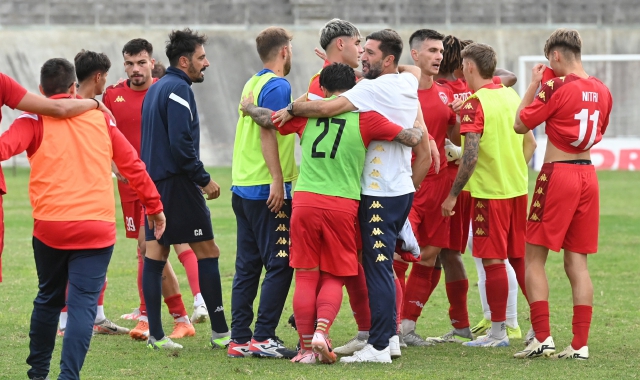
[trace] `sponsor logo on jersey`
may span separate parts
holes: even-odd
[[[122,102],[125,102],[125,99],[121,96],[117,96],[115,100],[113,101],[118,103]]]
[[[382,242],[378,240],[378,241],[375,242],[373,246],[373,249],[378,249],[386,247],[387,246],[382,243]]]
[[[546,175],[546,173],[545,175],[544,173],[540,175],[539,180],[544,182],[548,181],[548,179]]]
[[[280,237],[276,242],[276,244],[281,245],[286,245],[288,244],[288,240],[286,238],[282,237]]]
[[[485,231],[481,228],[479,228],[475,231],[475,235],[478,236],[484,236],[486,235]]]
[[[381,159],[378,157],[374,157],[370,162],[370,163],[375,164],[381,165],[383,164]]]
[[[419,301],[409,301],[409,303],[413,303],[414,304],[418,307],[422,309],[423,307],[424,309],[424,304]]]
[[[277,215],[276,214],[276,218],[288,218],[287,214],[283,211],[279,211]]]
[[[538,97],[544,101],[545,99],[546,101],[546,96],[544,91],[540,91],[538,95]]]
[[[467,102],[464,106],[463,109],[469,110],[473,110],[473,104],[472,106],[471,102]]]
[[[478,215],[475,219],[476,222],[484,222],[486,220],[482,215]]]
[[[530,218],[532,221],[536,221],[536,222],[540,221],[540,220],[536,213],[533,213]]]
[[[381,262],[390,260],[387,257],[382,254],[378,254],[377,259],[376,257],[376,262]]]
[[[371,177],[377,178],[381,177],[381,175],[379,171],[375,169],[374,168],[370,174]]]
[[[544,191],[543,191],[542,187],[539,187],[535,192],[540,195],[544,195]]]
[[[367,187],[370,189],[376,190],[380,190],[381,189],[378,183],[377,182],[373,182]]]
[[[553,89],[554,85],[554,80],[548,80],[550,81],[546,82],[546,84],[549,88]]]
[[[447,95],[443,92],[439,92],[438,94],[440,98],[445,105],[448,104],[448,99]]]
[[[369,209],[373,209],[384,208],[380,203],[379,201],[373,201],[370,207],[369,208]]]
[[[482,209],[485,208],[485,207],[483,203],[478,201],[475,207],[478,208]]]
[[[285,224],[280,224],[276,229],[277,232],[283,232],[288,231],[288,230]]]
[[[372,150],[376,151],[383,152],[385,151],[382,145],[381,144],[377,144],[375,148]]]
[[[540,208],[541,206],[540,202],[537,200],[533,203],[533,207]]]
[[[369,223],[375,223],[382,222],[383,220],[378,214],[374,214],[370,220]]]
[[[461,121],[463,123],[469,123],[473,122],[471,118],[470,119],[469,115],[464,115],[464,116]]]
[[[194,236],[203,236],[203,233],[201,229],[195,229],[194,232]]]
[[[283,258],[289,257],[288,256],[288,255],[284,250],[280,250],[276,255],[276,257]]]
[[[384,234],[379,228],[374,228],[371,234],[371,236],[378,236]]]

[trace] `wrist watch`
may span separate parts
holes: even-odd
[[[294,102],[291,102],[287,107],[286,109],[288,113],[292,116],[295,116],[293,110]]]

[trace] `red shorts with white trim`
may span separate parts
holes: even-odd
[[[520,258],[524,257],[527,220],[527,194],[518,197],[506,199],[484,199],[472,198],[472,209],[471,213],[473,237],[473,257],[485,259],[497,259]]]
[[[423,181],[419,190],[414,193],[414,197],[411,209],[409,215],[409,219],[416,238],[420,247],[431,246],[445,248],[448,246],[450,238],[450,222],[448,217],[442,216],[441,206],[451,190],[452,182],[445,167],[444,172],[431,176],[427,176]]]
[[[599,210],[599,187],[594,165],[582,165],[558,163],[546,163],[542,167],[537,179],[527,224],[527,243],[544,246],[554,251],[559,251],[563,249],[583,254],[596,253],[598,246]]]
[[[450,218],[449,224],[450,222],[449,244],[447,248],[451,250],[463,253],[466,249],[469,236],[469,232],[471,217],[471,196],[469,191],[462,191],[458,196],[456,204],[453,209],[454,213]]]
[[[125,202],[121,202],[122,209],[123,213],[126,233],[126,237],[133,239],[138,239],[140,227],[144,225],[144,210],[140,201],[136,200],[137,201]]]
[[[290,224],[290,266],[297,269],[311,269],[319,266],[320,271],[327,272],[335,276],[354,276],[358,274],[358,259],[356,242],[354,238],[357,214],[305,206],[296,206],[296,201],[294,196],[292,214]]]

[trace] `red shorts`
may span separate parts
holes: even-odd
[[[485,259],[497,259],[520,258],[524,257],[525,251],[527,195],[523,195],[518,197],[506,199],[484,199],[472,198],[473,257]]]
[[[138,239],[140,227],[144,225],[144,214],[142,205],[140,201],[136,200],[137,201],[125,202],[121,202],[123,212],[126,235],[127,238]]]
[[[357,216],[355,219],[355,240],[356,248],[359,252],[363,247],[361,234],[360,230],[360,226],[359,219]]]
[[[562,249],[585,254],[597,252],[598,244],[599,212],[599,189],[597,177],[594,166],[556,163],[547,163],[542,166],[541,171],[537,179],[527,224],[527,243],[544,246],[554,251],[558,251]]]
[[[450,223],[448,217],[442,216],[441,206],[451,190],[452,182],[445,167],[444,172],[433,176],[429,176],[423,181],[419,190],[414,193],[414,197],[409,217],[416,238],[420,247],[431,246],[445,248],[448,246],[450,238]]]
[[[1,258],[4,246],[4,222],[3,201],[3,195],[1,191],[0,193],[0,282],[2,282],[2,265]],[[0,171],[2,170],[0,167]]]
[[[469,191],[462,191],[458,196],[456,204],[453,209],[454,213],[450,218],[450,230],[449,237],[450,235],[449,243],[447,247],[450,250],[464,253],[467,246],[471,216],[471,196]]]
[[[355,222],[357,218],[357,213],[351,213],[305,206],[297,206],[294,197],[290,226],[290,236],[291,240],[290,251],[290,266],[299,269],[308,269],[319,267],[320,271],[327,272],[336,276],[354,276],[358,274],[358,258],[355,239]]]

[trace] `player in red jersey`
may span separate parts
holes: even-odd
[[[154,65],[152,44],[143,39],[135,39],[128,42],[123,49],[124,67],[129,79],[109,87],[104,93],[103,100],[113,113],[119,128],[139,154],[141,133],[140,124],[142,102],[148,89],[156,80],[151,76]],[[162,286],[164,299],[174,320],[175,326],[170,338],[178,338],[195,335],[195,329],[190,322],[201,322],[207,317],[207,311],[199,291],[197,260],[194,253],[187,244],[173,245],[180,261],[185,267],[190,286],[195,299],[194,304],[195,311],[190,321],[183,303],[176,275],[168,262],[164,269]],[[138,287],[140,306],[132,313],[121,316],[126,319],[138,319],[138,325],[129,333],[133,338],[143,340],[148,338],[148,323],[146,315],[146,306],[142,292],[142,269],[146,246],[144,238],[144,230],[141,234],[140,226],[144,224],[143,219],[144,213],[139,199],[124,177],[114,168],[117,177],[125,224],[127,238],[138,239]]]
[[[75,102],[71,99],[65,99],[61,101],[55,101],[29,92],[10,77],[0,72],[0,107],[6,105],[11,108],[42,115],[63,118],[72,117],[97,107],[106,110],[106,107],[100,102],[88,100],[84,100],[80,102]],[[2,169],[0,166],[0,282],[2,282],[2,272],[1,257],[4,245],[4,217],[2,203],[2,197],[7,191]],[[0,120],[2,119],[2,115],[0,111]]]
[[[587,74],[583,68],[581,60],[582,39],[576,30],[556,29],[546,41],[544,52],[554,73],[559,76],[541,84],[546,66],[539,64],[533,67],[532,80],[518,110],[514,128],[517,133],[526,133],[544,122],[548,141],[543,166],[537,180],[527,223],[526,254],[526,283],[535,337],[526,349],[515,354],[516,358],[547,356],[554,354],[555,345],[550,334],[549,317],[549,288],[545,270],[545,265],[549,250],[558,251],[564,248],[564,267],[572,288],[573,298],[573,339],[570,345],[554,357],[572,359],[589,359],[589,352],[587,343],[592,314],[593,288],[587,266],[587,255],[596,253],[598,248],[599,196],[598,182],[594,167],[591,163],[590,149],[601,140],[608,124],[612,105],[612,97],[607,87],[599,80]]]
[[[438,72],[442,60],[444,35],[433,30],[424,29],[414,32],[410,38],[411,54],[415,63],[421,70],[418,95],[425,121],[441,153],[439,169],[434,162],[428,174],[415,194],[409,218],[421,249],[421,261],[414,264],[407,281],[402,308],[402,329],[404,341],[408,345],[431,345],[415,333],[416,322],[431,293],[431,283],[437,256],[449,243],[449,222],[439,211],[440,206],[448,194],[451,187],[452,181],[448,174],[447,164],[444,155],[445,138],[451,134],[456,124],[456,116],[449,104],[454,100],[451,91],[442,85],[434,82],[434,77]],[[399,256],[395,254],[394,269],[401,285],[404,284],[408,263],[401,261]],[[468,339],[472,339],[470,332],[465,333],[462,329],[470,327],[467,322],[466,326],[459,325],[458,336],[468,335]]]
[[[445,51],[439,73],[436,77],[438,82],[448,87],[453,91],[455,99],[466,100],[473,92],[466,83],[462,71],[462,61],[461,52],[464,47],[470,44],[472,40],[460,40],[454,36],[450,35],[445,37],[444,42]],[[456,252],[464,252],[467,245],[472,246],[469,237],[469,229],[471,217],[471,198],[468,191],[462,191],[459,196],[455,208],[455,212],[450,221],[450,243],[448,249],[443,249],[443,254],[438,258],[454,258]],[[517,303],[518,283],[515,271],[507,259],[505,263],[509,282],[509,293],[507,307],[507,331],[509,338],[521,338],[522,334],[517,321]],[[486,295],[486,275],[480,258],[474,258],[479,279],[478,287],[484,315],[483,319],[471,328],[471,332],[475,335],[483,335],[491,325],[490,312]],[[448,170],[453,181],[457,175],[461,153],[460,143],[458,135],[454,134],[454,142],[446,142],[447,158],[451,163]],[[444,263],[446,282],[462,281],[466,278],[466,272],[452,268],[463,268],[454,261],[453,263]],[[493,78],[494,83],[512,87],[517,81],[516,75],[504,69],[496,68]],[[465,293],[469,290],[461,286],[447,290],[460,294]],[[527,148],[535,149],[535,144],[531,136],[526,136],[528,143]],[[522,274],[524,278],[524,270],[523,261],[516,261]],[[432,280],[432,289],[437,285],[437,280]],[[447,273],[446,266],[451,268]],[[435,276],[440,273],[434,270]],[[525,157],[532,157],[528,153]]]

